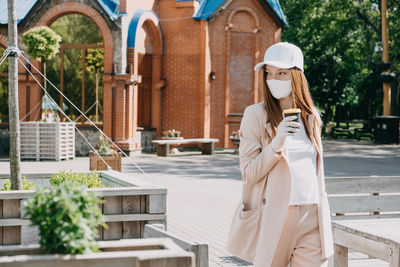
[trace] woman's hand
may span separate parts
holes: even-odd
[[[277,128],[277,132],[271,143],[272,149],[276,153],[281,151],[284,145],[287,136],[293,136],[299,131],[300,123],[293,121],[298,117],[294,116],[288,116],[290,117],[285,117],[280,123]]]

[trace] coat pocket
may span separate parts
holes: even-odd
[[[249,220],[254,218],[252,217],[255,217],[259,215],[260,208],[259,207],[254,209],[246,210],[244,210],[244,206],[242,203],[242,209],[240,211],[240,219],[245,220]]]
[[[258,236],[260,225],[260,221],[261,207],[256,208],[248,210],[244,210],[244,206],[243,203],[240,203],[237,208],[232,220],[227,240],[227,244],[226,248],[228,252],[235,256],[247,261],[252,262],[254,261],[256,248],[258,240]]]

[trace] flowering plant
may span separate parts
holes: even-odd
[[[181,132],[174,129],[171,130],[163,131],[163,137],[180,137]]]

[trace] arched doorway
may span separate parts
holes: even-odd
[[[149,22],[145,22],[142,26],[142,29],[145,33],[143,48],[145,49],[138,51],[138,74],[142,76],[142,81],[138,87],[138,126],[147,129],[152,128],[152,122],[151,118],[152,108],[152,74],[153,76],[152,67],[154,49]]]
[[[253,70],[256,60],[258,52],[258,38],[259,20],[254,11],[247,7],[241,7],[232,11],[228,17],[227,24],[229,27],[226,33],[226,41],[227,47],[226,51],[227,65],[226,79],[225,102],[225,128],[224,147],[232,147],[229,137],[234,131],[238,131],[243,113],[246,107],[258,101],[259,97],[256,76]]]
[[[60,17],[49,26],[62,37],[60,51],[59,55],[47,61],[48,71],[47,76],[81,111],[93,121],[101,121],[102,117],[101,115],[103,94],[102,74],[104,67],[104,49],[102,33],[95,23],[88,17],[78,14],[69,14]],[[74,120],[84,121],[78,110],[74,109],[71,104],[63,99],[56,90],[47,90],[53,98],[60,100],[60,105],[66,110],[66,114]]]
[[[133,15],[130,24],[128,34],[128,63],[134,74],[140,75],[142,80],[138,87],[138,102],[137,106],[138,126],[147,129],[154,129],[157,135],[161,135],[161,88],[163,85],[161,69],[162,52],[162,38],[161,31],[158,19],[154,11],[138,9]]]

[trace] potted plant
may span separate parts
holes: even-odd
[[[163,135],[162,135],[161,139],[165,139],[178,140],[183,139],[185,138],[181,137],[181,132],[174,129],[171,130],[163,131]]]
[[[230,137],[231,141],[234,146],[236,146],[234,153],[235,152],[236,155],[238,153],[238,149],[240,144],[240,140],[239,133],[238,131],[233,131],[231,136]]]
[[[41,187],[37,189],[33,197],[26,202],[24,206],[26,214],[33,225],[39,227],[40,245],[41,248],[48,253],[71,254],[80,254],[98,251],[98,246],[95,240],[98,236],[98,226],[106,227],[99,205],[101,201],[94,192],[86,190],[84,186],[74,182],[63,182],[47,187]]]
[[[100,142],[98,146],[97,153],[93,151],[89,152],[90,166],[90,170],[108,170],[108,168],[104,161],[114,170],[121,172],[122,166],[122,154],[111,147],[111,143],[101,135],[100,138]]]
[[[24,205],[25,212],[32,224],[39,228],[40,241],[39,245],[0,246],[0,267],[11,266],[71,266],[75,265],[84,266],[94,266],[103,267],[112,265],[125,266],[144,266],[155,267],[160,265],[168,267],[177,266],[194,266],[194,257],[192,253],[185,251],[174,244],[172,240],[160,239],[130,239],[114,241],[96,241],[99,226],[106,227],[105,220],[99,207],[103,203],[95,193],[76,183],[70,181],[59,183],[46,188],[44,187],[38,188],[31,199],[27,200]]]

